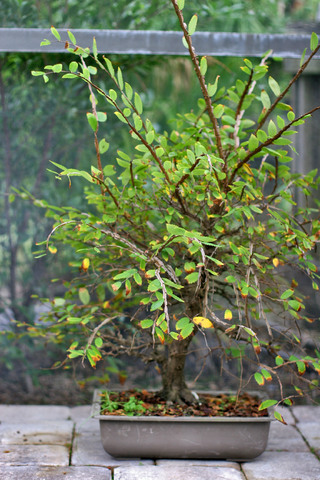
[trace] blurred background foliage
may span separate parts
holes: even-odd
[[[52,0],[48,2],[44,0],[2,0],[0,7],[1,27],[47,28],[49,24],[62,28],[137,29],[166,30],[178,30],[178,25],[176,17],[172,15],[171,3],[166,0],[153,0],[149,1],[141,0],[117,0],[113,2],[100,0]],[[295,20],[314,21],[318,13],[319,0],[189,0],[184,9],[186,19],[197,12],[201,20],[200,30],[207,31],[242,32],[251,33],[272,32],[279,33],[284,31],[287,24]]]
[[[44,240],[50,231],[51,221],[44,216],[41,200],[54,205],[70,205],[81,208],[84,193],[81,182],[74,180],[70,189],[67,181],[58,182],[50,172],[50,160],[78,168],[86,168],[94,155],[93,140],[85,115],[89,106],[88,91],[84,85],[69,82],[56,84],[54,79],[45,86],[40,79],[31,76],[31,70],[41,69],[43,65],[58,62],[58,56],[44,53],[34,54],[4,53],[0,55],[0,183],[1,187],[0,206],[0,329],[3,333],[0,337],[0,373],[2,377],[18,376],[23,397],[15,389],[13,393],[18,401],[26,401],[27,395],[33,395],[36,388],[45,389],[39,382],[43,369],[52,366],[53,352],[47,351],[45,340],[36,342],[23,334],[26,330],[17,327],[15,322],[32,324],[37,318],[39,307],[32,295],[46,296],[59,293],[60,283],[50,282],[56,278],[68,278],[68,252],[61,252],[39,259],[35,259],[36,243]],[[0,5],[0,27],[49,28],[52,24],[57,28],[135,29],[178,30],[178,25],[169,0],[133,1],[76,0],[1,0]],[[187,58],[113,55],[110,59],[123,68],[126,77],[141,93],[145,106],[145,112],[160,129],[164,128],[171,117],[190,110],[197,100],[199,92],[191,64]],[[187,20],[196,12],[199,16],[198,29],[204,31],[215,31],[261,33],[282,33],[295,21],[314,22],[318,20],[319,0],[188,0],[184,13]],[[241,59],[210,58],[209,62],[212,79],[226,73],[226,81],[231,83]],[[106,136],[111,145],[110,156],[120,145],[122,150],[130,149],[128,135],[118,122],[109,118]],[[3,381],[0,402],[15,401]],[[271,66],[279,75],[281,63],[273,62]],[[111,372],[122,371],[123,364],[117,366],[109,366]],[[25,191],[24,199],[15,194],[14,188]],[[68,54],[63,54],[62,61],[68,61]]]

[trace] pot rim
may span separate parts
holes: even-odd
[[[271,418],[268,410],[268,416],[262,417],[236,417],[238,416],[227,417],[223,416],[219,417],[185,416],[143,416],[145,415],[138,416],[116,415],[100,415],[100,394],[103,389],[95,389],[94,393],[91,417],[102,421],[137,422],[171,422],[182,423],[186,422],[197,423],[267,423],[275,420],[275,418]],[[207,393],[216,394],[223,393],[234,394],[234,392],[226,392],[218,391],[220,392],[199,391],[199,393]],[[252,393],[259,395],[256,391]]]

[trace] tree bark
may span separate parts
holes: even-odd
[[[170,403],[179,403],[177,404],[191,403],[195,401],[194,397],[187,385],[185,379],[184,371],[186,358],[190,342],[192,341],[193,335],[190,336],[183,340],[173,342],[167,346],[167,354],[165,360],[160,365],[162,380],[162,387],[161,395]]]

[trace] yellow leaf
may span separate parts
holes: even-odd
[[[224,319],[229,321],[230,320],[232,319],[232,314],[231,310],[227,309],[224,314]]]
[[[204,328],[213,328],[213,323],[207,318],[200,316],[198,316],[193,318],[193,322],[197,325],[198,325]]]
[[[83,271],[87,271],[90,265],[90,261],[89,258],[84,258],[82,262],[82,269]]]
[[[243,167],[246,172],[250,175],[253,175],[253,173],[249,165],[248,164],[244,164]]]
[[[279,266],[280,262],[278,258],[274,258],[272,261],[274,266],[277,267]]]
[[[50,253],[54,254],[57,253],[57,248],[54,246],[49,246],[48,249],[50,252]]]

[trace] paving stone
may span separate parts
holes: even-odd
[[[117,459],[109,455],[104,449],[101,442],[100,432],[95,433],[85,432],[75,436],[74,440],[71,464],[76,466],[83,465],[90,465],[112,467],[123,465],[153,465],[153,460],[127,459]]]
[[[70,416],[73,421],[77,422],[81,422],[86,420],[87,419],[91,419],[91,414],[92,406],[90,405],[81,405],[83,406],[71,407],[70,410]]]
[[[277,451],[290,451],[295,452],[304,451],[308,452],[309,450],[305,442],[302,437],[294,426],[288,425],[284,425],[277,421],[271,423],[270,429],[269,438],[266,450]]]
[[[2,467],[0,473],[0,480],[78,480],[111,480],[111,472],[107,468],[91,467],[36,467],[13,466],[9,467]]]
[[[253,461],[241,464],[247,480],[318,480],[320,477],[320,463],[312,453],[302,452],[304,453],[294,452],[265,452]]]
[[[91,432],[95,433],[99,432],[100,435],[100,427],[99,420],[89,417],[85,417],[82,419],[77,420],[76,425],[76,431],[77,433],[86,432]]]
[[[30,444],[35,445],[41,444],[52,445],[64,445],[72,441],[73,422],[65,420],[66,421],[47,421],[31,423],[5,423],[0,424],[0,443],[4,445],[16,444],[15,445],[21,444],[28,445]]]
[[[35,406],[13,405],[0,405],[0,422],[8,422],[19,423],[17,422],[26,423],[30,423],[42,421],[61,420],[68,420],[70,417],[70,408],[65,406],[36,405]]]
[[[294,416],[297,420],[297,422],[315,422],[320,423],[320,406],[296,406],[291,409]]]
[[[310,446],[310,447],[314,449],[317,454],[320,455],[320,427],[319,423],[313,422],[300,422],[297,424],[297,428],[305,438]]]
[[[114,480],[201,480],[244,480],[243,475],[237,469],[220,467],[192,466],[140,466],[136,467],[119,467],[114,470]]]
[[[161,466],[172,466],[176,467],[187,466],[206,466],[215,467],[232,468],[240,470],[240,465],[236,462],[221,460],[215,460],[205,459],[201,460],[193,459],[162,459],[155,461],[156,465]]]
[[[42,465],[63,466],[67,466],[69,463],[69,449],[66,447],[58,445],[9,445],[3,446],[0,446],[0,465]]]

